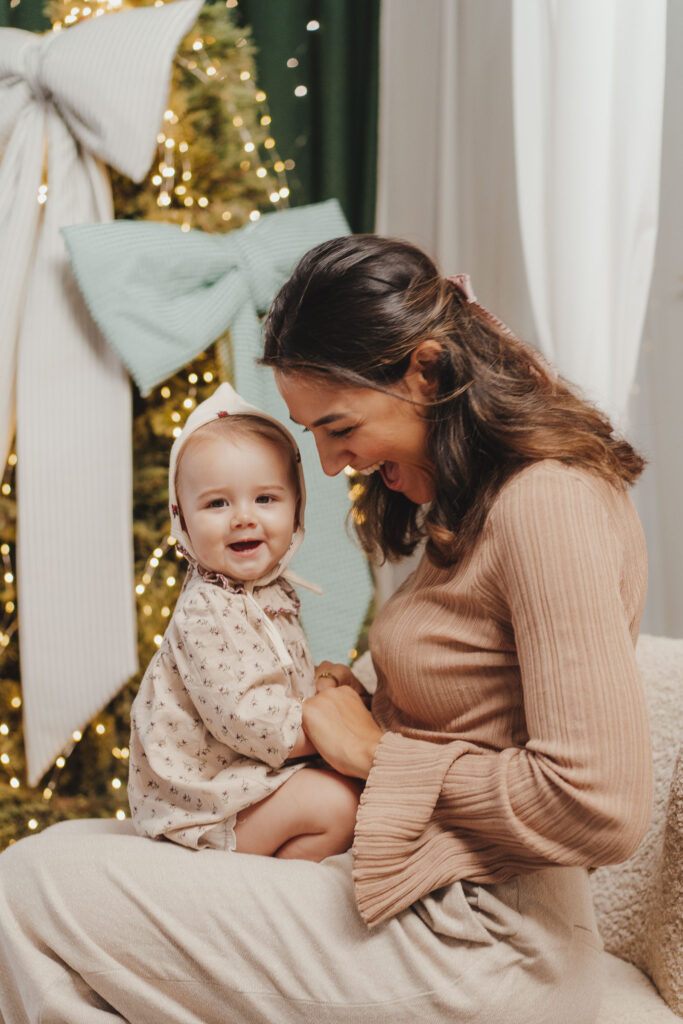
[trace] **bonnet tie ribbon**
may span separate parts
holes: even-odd
[[[66,259],[60,228],[77,222],[110,220],[114,214],[106,163],[139,182],[153,159],[169,87],[171,62],[178,45],[199,14],[202,0],[184,0],[159,7],[138,8],[84,21],[68,29],[39,35],[18,29],[0,29],[0,295],[0,428],[5,458],[17,427],[18,575],[24,725],[29,784],[36,784],[76,729],[81,729],[111,698],[137,668],[131,525],[131,411],[129,382],[117,355],[107,346],[88,315]]]

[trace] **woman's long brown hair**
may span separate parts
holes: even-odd
[[[409,367],[411,354],[422,340],[436,339],[442,348],[433,370],[435,395],[422,411],[429,422],[430,457],[436,469],[434,500],[425,513],[402,494],[387,489],[378,472],[355,483],[352,517],[364,550],[394,560],[411,553],[425,534],[427,555],[437,566],[453,566],[473,547],[501,486],[525,464],[551,458],[595,473],[621,488],[634,483],[646,464],[625,439],[616,436],[607,417],[583,398],[566,381],[548,372],[548,365],[530,347],[513,338],[459,288],[443,278],[427,255],[406,242],[369,235],[355,235],[329,240],[306,254],[276,297],[266,319],[263,363],[285,373],[336,380],[341,386],[369,387],[390,393]]]

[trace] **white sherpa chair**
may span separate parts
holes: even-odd
[[[636,650],[646,692],[651,723],[655,772],[655,804],[651,826],[638,852],[624,864],[598,869],[591,877],[598,922],[606,950],[607,984],[597,1024],[680,1024],[683,1009],[683,640],[641,636]]]

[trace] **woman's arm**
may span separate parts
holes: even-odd
[[[357,896],[367,918],[380,919],[421,894],[414,881],[423,865],[420,851],[426,846],[442,851],[443,877],[430,887],[464,877],[480,881],[494,881],[549,864],[597,865],[626,859],[639,844],[649,821],[652,785],[648,719],[621,588],[624,560],[640,558],[640,550],[623,550],[604,502],[581,475],[559,470],[519,489],[513,481],[488,522],[495,541],[494,573],[509,611],[518,654],[528,738],[524,746],[491,752],[460,741],[440,746],[387,732],[377,747],[358,817],[354,847]]]

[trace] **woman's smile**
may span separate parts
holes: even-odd
[[[289,409],[292,420],[313,433],[324,473],[334,476],[348,466],[362,475],[379,470],[386,487],[403,494],[416,504],[428,503],[435,496],[432,468],[428,453],[428,424],[422,413],[424,396],[416,381],[405,378],[395,385],[396,396],[368,388],[347,386],[317,378],[313,383],[300,376],[276,372],[277,386]]]

